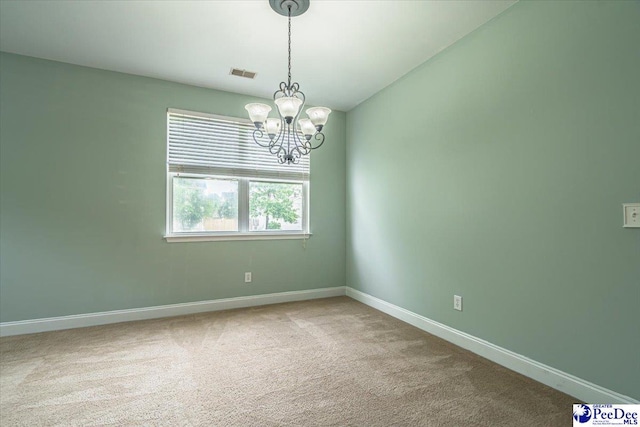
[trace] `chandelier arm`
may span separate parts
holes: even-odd
[[[298,115],[296,118],[301,114],[306,102],[306,96],[303,92],[299,90],[299,84],[295,81],[292,86],[292,87],[295,91],[293,93],[294,96],[302,100],[303,101],[301,105],[299,110]]]
[[[309,147],[308,147],[305,145],[299,145],[294,148],[294,149],[298,154],[300,156],[304,155],[308,155],[310,152]]]
[[[290,159],[289,163],[298,164],[300,163],[300,158],[301,158],[300,154],[296,155],[295,154],[291,156]]]
[[[280,83],[279,88],[278,90],[274,92],[273,97],[274,100],[281,97],[286,97],[288,88],[287,83],[283,81],[283,82]],[[280,96],[277,95],[280,94]]]
[[[309,141],[309,145],[312,150],[320,148],[323,144],[325,140],[325,135],[321,132],[316,132],[316,133],[313,138],[319,141],[320,141],[318,145],[314,146],[312,146],[311,141]]]
[[[283,121],[281,117],[281,124],[279,128],[278,132],[274,138],[270,142],[270,148],[274,147],[279,144],[280,146],[279,141],[283,138],[283,126],[282,128]],[[273,151],[272,154],[276,154]]]
[[[295,147],[295,151],[297,152],[297,156],[295,156],[299,159],[304,155],[308,155],[309,153],[304,151],[300,148],[302,147]]]
[[[274,155],[278,155],[279,152],[284,151],[285,151],[283,147],[282,148],[283,142],[283,135],[282,128],[275,139],[270,142],[269,149],[270,153]]]
[[[302,154],[298,146],[295,146],[289,151],[288,156],[288,163],[298,164],[302,155]]]
[[[291,97],[300,98],[299,94],[302,95],[303,102],[307,99],[303,92],[299,90],[300,85],[297,82],[289,83],[282,81],[279,86],[279,89],[274,92],[272,97],[274,101],[279,98],[286,97]]]
[[[300,116],[303,110],[306,99],[305,94],[301,91],[296,92],[299,93],[303,102],[301,105],[297,115],[292,123],[292,128],[290,132],[293,136],[292,138],[294,142],[295,148],[300,155],[309,155],[311,148],[307,141],[301,139],[297,127]],[[289,148],[289,152],[293,151]]]
[[[255,143],[259,146],[264,148],[268,148],[270,153],[273,155],[277,155],[281,156],[280,151],[286,151],[282,146],[282,141],[281,141],[283,133],[281,129],[276,137],[272,139],[266,145],[258,141],[264,137],[264,132],[260,129],[255,129],[252,134],[253,139]]]
[[[309,143],[306,139],[304,140],[301,139],[299,133],[296,131],[293,132],[294,137],[295,147],[298,152],[302,155],[308,155],[310,152],[311,148]]]
[[[278,143],[280,144],[275,144],[269,148],[270,153],[278,158],[279,163],[281,163],[281,164],[285,162],[286,151],[282,146],[282,142]]]
[[[293,157],[293,151],[297,146],[296,137],[296,133],[297,115],[288,127],[287,132],[287,151],[290,161]]]
[[[264,137],[264,132],[260,129],[255,129],[252,134],[253,139],[256,144],[261,147],[265,148],[269,147],[270,144],[263,144],[258,141],[258,138],[261,138],[260,139]]]
[[[292,96],[302,100],[302,102],[295,117],[293,119],[291,123],[292,131],[295,135],[297,132],[297,124],[306,102],[306,97],[303,91],[298,90],[299,86],[298,83],[293,83],[292,88],[296,90],[292,94]]]

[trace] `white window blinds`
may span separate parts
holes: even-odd
[[[276,156],[270,153],[268,149],[257,145],[252,136],[255,127],[249,120],[211,115],[181,110],[168,109],[168,166],[170,172],[195,173],[200,174],[305,180],[309,179],[309,156],[302,156],[299,164],[279,164]],[[261,140],[267,143],[266,137]]]

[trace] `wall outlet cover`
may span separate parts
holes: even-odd
[[[640,203],[627,203],[623,204],[623,208],[624,218],[623,227],[628,228],[640,228]]]
[[[460,311],[462,311],[462,297],[457,295],[454,295],[454,309]]]

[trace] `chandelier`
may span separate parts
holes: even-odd
[[[307,118],[299,118],[305,103],[305,96],[297,82],[292,83],[291,72],[291,17],[303,14],[309,8],[309,0],[270,0],[270,6],[277,13],[288,17],[288,78],[286,82],[281,82],[278,90],[274,93],[273,98],[279,117],[273,118],[268,116],[273,107],[265,104],[257,103],[246,104],[245,108],[256,128],[253,132],[253,139],[256,144],[269,149],[270,153],[276,156],[279,163],[295,164],[299,163],[301,156],[310,154],[311,150],[319,148],[324,142],[325,137],[322,130],[328,119],[331,110],[324,107],[314,107],[306,110]],[[265,132],[269,139],[264,138]]]

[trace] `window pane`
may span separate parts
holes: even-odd
[[[173,177],[173,231],[178,232],[223,231],[238,231],[238,180],[213,179]]]
[[[250,182],[250,231],[279,230],[302,230],[302,183],[294,183],[255,182]]]

